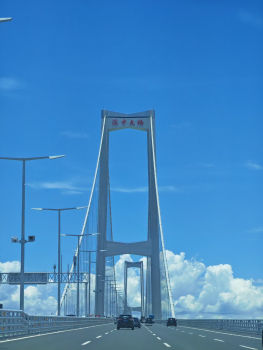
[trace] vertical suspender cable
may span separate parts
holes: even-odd
[[[83,236],[89,213],[92,200],[97,176],[100,159],[101,152],[103,139],[105,126],[106,120],[106,115],[103,119],[103,124],[101,136],[99,152],[96,167],[95,174],[92,187],[90,198],[85,217],[82,229],[81,234]],[[65,287],[61,298],[60,303],[62,305],[68,285],[69,285],[68,281]],[[74,262],[71,267],[70,273],[70,277],[74,270]],[[79,253],[79,248],[77,248],[75,255],[77,257]],[[83,237],[81,237],[80,236],[80,241],[79,246],[80,248],[81,242]]]
[[[150,117],[150,124],[152,145],[153,157],[154,174],[155,180],[155,186],[157,202],[158,212],[158,216],[160,228],[161,238],[162,248],[164,260],[166,279],[167,284],[168,288],[168,291],[170,304],[172,315],[172,317],[175,317],[174,307],[171,289],[169,274],[165,248],[164,241],[162,225],[160,209],[159,200],[158,190],[157,179],[156,169],[155,152],[153,134],[152,117]]]

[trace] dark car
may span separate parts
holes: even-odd
[[[145,322],[145,317],[143,316],[141,316],[140,322],[143,323]]]
[[[134,330],[134,323],[133,319],[131,315],[120,315],[117,322],[117,330],[119,330],[121,328],[132,328],[130,329]]]
[[[140,320],[136,317],[133,317],[134,323],[134,327],[136,327],[141,328],[141,324]]]
[[[175,326],[176,328],[177,324],[177,320],[174,318],[168,318],[167,323],[167,327],[170,326]]]
[[[146,324],[151,325],[154,323],[154,322],[152,318],[146,318],[145,324],[148,325]]]

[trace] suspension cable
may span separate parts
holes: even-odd
[[[85,217],[82,229],[81,234],[79,245],[76,250],[75,255],[77,257],[79,253],[79,247],[80,247],[84,232],[88,217],[92,200],[95,186],[96,181],[97,177],[98,169],[100,161],[100,157],[101,153],[102,145],[104,135],[104,131],[106,120],[106,115],[103,119],[103,124],[101,136],[99,152],[96,167],[95,174],[92,187],[90,198]],[[60,305],[62,305],[63,301],[64,300],[66,291],[69,286],[69,282],[67,282],[66,287],[65,285],[64,290],[60,300]],[[70,270],[69,277],[69,279],[72,274],[74,270],[74,264],[73,262]]]
[[[174,306],[173,301],[171,290],[170,280],[169,275],[168,266],[166,256],[166,252],[164,242],[163,232],[162,225],[160,209],[159,200],[158,188],[157,181],[156,167],[155,154],[154,140],[153,135],[152,116],[150,117],[151,135],[152,144],[153,158],[154,173],[155,181],[155,186],[157,202],[158,214],[159,223],[161,236],[162,249],[163,253],[165,269],[166,279],[170,304],[173,319],[174,318],[175,318]]]

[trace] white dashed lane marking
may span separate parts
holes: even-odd
[[[92,341],[88,341],[82,344],[80,345],[85,345],[91,342]]]
[[[157,337],[158,340],[161,340],[161,338]]]
[[[215,341],[224,342],[223,340],[215,339],[214,338]]]
[[[238,345],[241,347],[253,350],[258,350],[256,348],[246,347],[248,346]]]
[[[102,335],[98,336],[95,338],[99,338],[103,336],[100,336]]]
[[[167,347],[171,347],[169,344],[165,343],[163,344]]]
[[[234,334],[230,333],[220,332],[209,330],[196,328],[184,326],[180,326],[181,329],[181,327],[188,328],[197,330],[206,331],[204,332],[209,332],[221,334],[233,336],[240,337],[255,339],[257,339],[261,340],[261,338],[249,336],[247,335]]]
[[[200,335],[198,336],[203,337],[204,337],[206,336]]]

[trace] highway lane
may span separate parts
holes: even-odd
[[[33,335],[11,339],[10,341],[4,340],[0,340],[0,350],[81,350],[104,350],[116,350],[125,348],[125,350],[145,350],[149,348],[154,349],[166,348],[165,344],[159,344],[158,340],[156,339],[144,328],[132,330],[130,329],[125,329],[117,330],[116,324],[108,324],[107,325],[103,325],[79,329],[75,330],[61,331],[47,334]]]
[[[165,350],[169,348],[179,350],[232,350],[261,349],[261,337],[254,335],[247,335],[231,334],[222,332],[201,330],[195,328],[183,327],[168,327],[156,324],[152,326],[147,326],[143,325],[141,329],[134,328],[136,330],[125,329],[117,330],[115,324],[106,324],[79,328],[79,329],[60,331],[19,337],[8,340],[0,340],[0,350],[99,350],[149,350]]]
[[[104,325],[100,325],[85,327],[81,327],[77,329],[65,330],[55,332],[51,332],[39,334],[33,334],[21,337],[13,338],[9,340],[0,340],[0,350],[58,350],[62,349],[65,350],[86,349],[82,344],[88,341],[94,342],[98,342],[99,338],[96,337],[102,337],[106,333],[110,334],[117,327],[113,324],[106,324]]]
[[[167,327],[163,325],[146,326],[146,327],[163,340],[165,338],[171,347],[181,350],[209,350],[213,349],[218,350],[238,350],[253,349],[257,350],[262,349],[260,336],[252,334],[234,333],[214,330],[208,330],[185,327]]]

